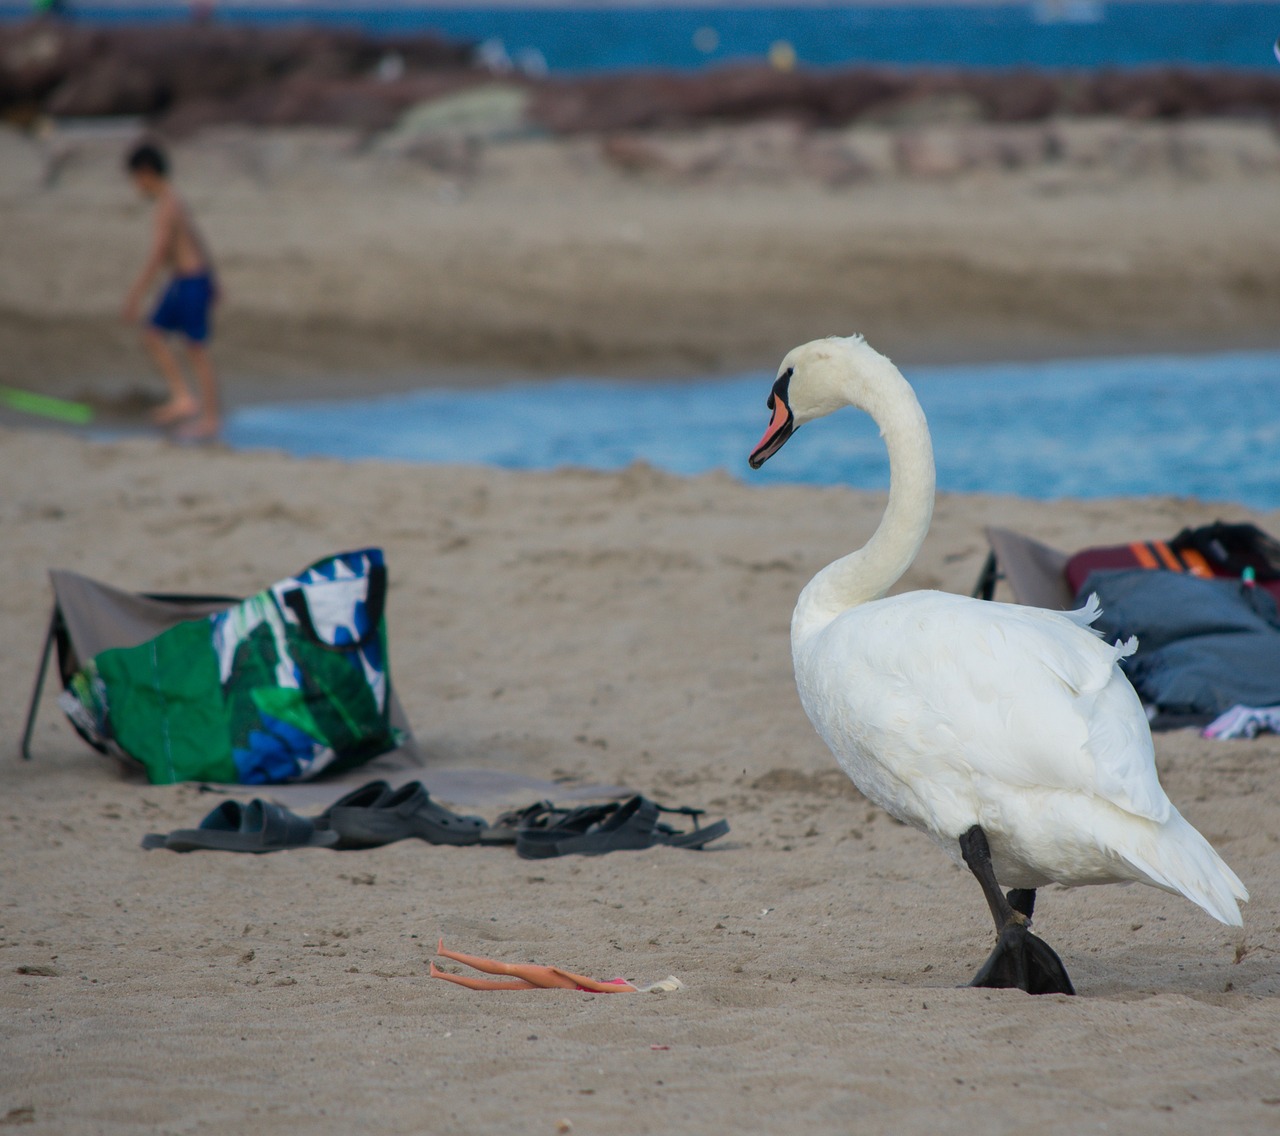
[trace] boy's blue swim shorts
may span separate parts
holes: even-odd
[[[182,334],[193,343],[203,343],[209,336],[209,314],[215,295],[215,288],[211,274],[203,273],[198,275],[174,277],[164,291],[150,319],[151,325],[160,330]]]

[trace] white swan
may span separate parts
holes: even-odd
[[[999,944],[972,984],[1074,993],[1057,954],[1027,930],[1038,886],[1139,881],[1186,897],[1224,924],[1241,925],[1239,906],[1249,895],[1240,880],[1170,802],[1158,780],[1150,731],[1138,697],[1117,664],[1137,643],[1108,645],[1089,627],[1099,613],[1096,597],[1081,611],[1055,612],[926,590],[884,597],[913,561],[930,526],[935,486],[932,448],[925,418],[910,386],[893,364],[857,337],[818,340],[797,348],[784,358],[768,402],[772,421],[749,461],[755,469],[779,450],[798,426],[852,404],[870,414],[880,428],[890,457],[891,486],[886,513],[869,543],[818,572],[799,597],[792,620],[792,649],[798,690],[808,717],[857,787],[896,818],[929,834],[979,879],[996,923]]]

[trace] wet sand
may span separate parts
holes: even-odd
[[[591,138],[490,143],[429,165],[344,131],[213,129],[175,147],[177,177],[214,249],[223,293],[214,348],[232,400],[345,395],[431,383],[475,383],[543,373],[672,377],[771,368],[788,347],[816,336],[860,330],[902,363],[1275,346],[1280,284],[1280,148],[1266,128],[1234,123],[1153,125],[1070,121],[1056,126],[1061,158],[1005,169],[1025,135],[942,127],[908,133],[871,129],[811,135],[779,123],[617,143]],[[156,386],[132,332],[117,321],[122,296],[146,249],[148,215],[119,173],[119,157],[135,126],[61,128],[45,140],[0,133],[0,383],[127,407]],[[979,163],[949,174],[948,161]]]

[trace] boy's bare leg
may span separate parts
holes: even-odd
[[[216,436],[221,428],[220,394],[216,374],[208,349],[203,344],[189,343],[187,349],[189,361],[198,381],[200,393],[200,405],[195,409],[199,412],[181,427],[180,434],[185,439],[202,439]]]
[[[156,330],[149,328],[142,332],[143,342],[154,363],[169,387],[169,399],[152,413],[152,418],[157,424],[168,425],[200,413],[200,405],[192,394],[175,355],[162,335]]]

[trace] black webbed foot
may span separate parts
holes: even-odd
[[[1034,889],[1013,889],[1006,896],[999,888],[992,866],[988,839],[982,827],[975,825],[963,834],[959,840],[962,856],[982,888],[998,932],[997,946],[969,986],[975,987],[1020,989],[1032,994],[1060,993],[1074,995],[1075,991],[1059,957],[1048,944],[1031,933],[1028,925],[1034,910],[1036,895]]]
[[[1056,993],[1075,995],[1074,988],[1058,955],[1046,942],[1036,936],[1022,923],[1012,921],[1001,930],[996,948],[971,982],[971,987],[1000,988],[1017,988],[1034,995]]]

